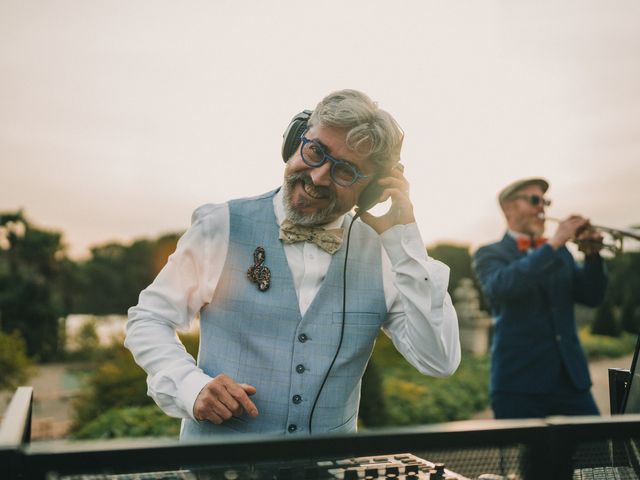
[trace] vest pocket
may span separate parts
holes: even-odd
[[[376,313],[350,312],[346,312],[345,317],[345,326],[358,325],[367,326],[365,325],[377,326],[379,327],[381,323],[380,314]],[[332,318],[332,323],[334,324],[342,322],[342,312],[334,312]]]
[[[357,430],[356,426],[357,422],[357,415],[354,411],[354,414],[350,417],[343,423],[335,427],[327,429],[327,432],[334,433],[351,433]]]

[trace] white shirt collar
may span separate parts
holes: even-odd
[[[286,214],[283,202],[283,188],[280,188],[276,194],[273,199],[274,210],[276,219],[279,226],[286,218]],[[344,215],[342,215],[330,223],[319,226],[325,229],[333,229],[342,227],[344,219]]]
[[[529,236],[522,233],[520,233],[510,229],[507,230],[508,235],[512,237],[515,241],[516,240],[520,237],[524,237],[525,235],[528,239]]]

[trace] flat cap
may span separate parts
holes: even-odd
[[[549,184],[547,180],[537,177],[532,178],[522,179],[513,182],[505,187],[499,192],[498,199],[501,205],[511,197],[521,190],[531,185],[537,185],[541,188],[544,194],[548,190]]]

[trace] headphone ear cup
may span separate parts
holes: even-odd
[[[295,151],[300,143],[300,138],[301,136],[307,128],[308,122],[313,110],[304,110],[296,115],[291,121],[283,135],[282,154],[283,161],[286,163]]]

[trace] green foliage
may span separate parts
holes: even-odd
[[[589,359],[606,358],[615,358],[630,354],[634,351],[637,336],[633,334],[623,333],[617,337],[595,334],[587,327],[580,329],[579,334],[580,340],[586,354]]]
[[[6,334],[0,331],[0,373],[0,391],[10,389],[14,389],[25,382],[31,372],[32,364],[26,353],[26,345],[24,340],[18,331],[15,331],[10,334]]]
[[[111,409],[134,406],[145,406],[153,403],[146,393],[146,374],[134,361],[130,353],[121,344],[111,348],[108,352],[108,359],[88,374],[82,394],[75,401],[74,423],[72,427],[72,431],[77,431],[84,425]]]
[[[489,366],[487,357],[465,356],[456,373],[449,378],[435,378],[422,375],[404,360],[387,337],[382,333],[378,339],[372,359],[382,378],[383,401],[380,409],[374,413],[377,424],[368,423],[361,417],[362,423],[366,426],[394,426],[426,424],[470,418],[475,413],[482,410],[488,406],[488,372]],[[363,392],[368,388],[363,382]]]
[[[190,333],[186,333],[180,332],[179,335],[180,340],[184,345],[186,350],[192,357],[197,359],[198,352],[199,348],[199,332]]]
[[[168,234],[155,240],[139,239],[128,245],[109,243],[91,248],[91,258],[83,262],[65,264],[65,278],[67,282],[65,294],[71,313],[112,314],[123,314],[132,305],[136,304],[140,291],[147,287],[166,263],[168,256],[174,251],[179,234]]]
[[[79,429],[70,437],[74,439],[107,439],[125,437],[177,437],[180,429],[180,420],[168,416],[155,405],[140,407],[130,407],[110,410],[102,414]]]
[[[596,318],[592,331],[598,334],[614,336],[618,336],[624,331],[635,333],[640,332],[640,289],[640,251],[628,251],[606,261],[609,274],[609,284],[604,303],[597,309]]]
[[[20,331],[26,343],[28,356],[36,356],[43,361],[54,358],[59,349],[58,334],[58,318],[64,313],[57,286],[59,279],[61,261],[64,251],[60,233],[37,228],[31,224],[21,212],[0,212],[0,239],[2,243],[0,250],[0,329],[5,332]]]
[[[471,266],[472,260],[470,254],[468,245],[461,245],[447,244],[443,243],[428,247],[429,256],[446,264],[450,269],[449,289],[450,293],[458,286],[460,279],[465,278],[473,278],[472,268]]]
[[[384,426],[386,419],[380,412],[386,412],[387,408],[383,388],[383,381],[381,373],[376,361],[372,357],[363,376],[359,414],[360,424],[365,427],[375,427]]]
[[[609,297],[608,296],[598,308],[597,308],[594,322],[591,328],[591,332],[596,335],[600,335],[614,337],[618,337],[622,332],[622,327],[614,312],[613,306]]]
[[[98,350],[101,363],[85,375],[83,393],[74,402],[74,420],[72,428],[73,435],[78,438],[107,438],[104,436],[135,436],[150,435],[171,436],[175,434],[176,421],[160,411],[147,395],[146,374],[135,362],[131,354],[120,343],[109,348]],[[192,356],[197,357],[199,333],[180,333],[180,338],[186,349]],[[113,427],[108,427],[107,418],[115,422]],[[154,422],[158,425],[155,430],[150,427]],[[129,407],[143,407],[137,409]]]
[[[621,325],[623,330],[627,332],[640,333],[640,305],[637,300],[635,295],[626,295],[622,302],[621,313]]]
[[[436,378],[424,376],[411,367],[407,369],[390,369],[385,376],[384,388],[389,425],[407,425],[426,424],[467,419],[488,406],[488,361],[486,357],[475,357],[470,355],[465,357],[458,370],[451,378]]]
[[[95,320],[91,320],[86,322],[81,326],[77,336],[78,349],[81,354],[86,357],[96,351],[99,347],[99,339]]]

